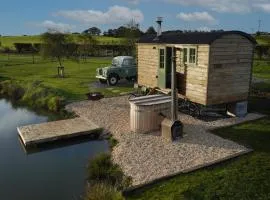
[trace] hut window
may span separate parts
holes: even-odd
[[[188,59],[187,60],[188,56],[187,48],[184,48],[183,53],[183,59],[184,63],[186,63]]]
[[[186,63],[195,64],[196,62],[196,48],[184,48],[183,51],[183,62]]]
[[[196,61],[196,49],[194,48],[190,48],[189,51],[189,63],[195,63]]]
[[[164,68],[165,66],[165,50],[164,49],[160,49],[160,68]]]

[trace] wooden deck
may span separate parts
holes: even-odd
[[[20,127],[17,127],[18,132],[21,139],[25,146],[33,145],[48,142],[54,141],[62,139],[85,135],[97,133],[102,129],[92,122],[86,119],[82,118],[75,118],[73,119],[63,120],[45,123],[29,125]]]

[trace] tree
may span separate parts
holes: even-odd
[[[137,41],[138,38],[143,34],[141,30],[139,29],[139,25],[137,24],[135,24],[134,20],[131,20],[126,26],[126,27],[125,31],[124,36],[126,40],[126,44],[128,49],[127,50],[129,55],[135,55],[135,45]]]
[[[82,34],[80,35],[79,36],[79,47],[78,49],[80,57],[84,56],[83,57],[83,58],[86,63],[86,60],[88,55],[94,53],[95,48],[97,44],[97,42],[91,35],[87,34]]]
[[[255,50],[257,57],[261,60],[263,56],[267,55],[268,53],[268,49],[269,51],[270,47],[266,45],[257,45],[255,49]]]
[[[42,34],[41,38],[43,42],[42,49],[42,56],[45,58],[56,58],[59,64],[58,69],[58,76],[63,77],[64,77],[64,67],[62,64],[63,59],[66,55],[67,57],[67,52],[66,47],[68,43],[68,39],[66,34],[61,33],[57,32],[47,32],[43,34]]]
[[[36,49],[36,45],[32,44],[34,45],[31,45],[31,48],[32,60],[33,65],[35,62],[35,54],[39,51],[37,47]]]
[[[93,36],[99,36],[101,34],[101,30],[99,28],[95,27],[92,27],[88,29],[84,31],[83,30],[83,34],[89,34]]]
[[[145,33],[147,35],[156,35],[157,33],[153,26],[150,26]]]
[[[8,57],[8,61],[10,59],[10,55],[11,49],[8,47],[3,47],[4,54],[5,53],[7,53]]]
[[[14,43],[14,45],[18,53],[32,52],[32,48],[33,50],[32,45],[31,43],[30,43]]]
[[[131,33],[138,37],[139,37],[144,34],[143,33],[140,29],[138,24],[136,24],[132,19],[130,22],[125,25],[123,25],[119,27],[116,29],[109,29],[103,33],[105,35],[103,36],[120,37],[125,37],[127,36],[127,32]]]

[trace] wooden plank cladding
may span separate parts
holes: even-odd
[[[183,74],[181,75],[185,77],[185,83],[181,82],[182,85],[177,85],[179,86],[177,87],[182,89],[184,83],[185,87],[185,93],[180,93],[182,94],[192,101],[205,105],[206,104],[207,94],[207,85],[208,75],[209,53],[209,45],[195,45],[197,49],[197,60],[196,64],[184,64],[183,61],[183,51],[178,50],[176,53],[177,57],[176,64],[176,69],[178,73]],[[183,44],[182,48],[194,48],[194,45],[184,45]]]
[[[249,87],[249,83],[251,75],[251,70],[253,54],[253,50],[254,46],[248,39],[240,35],[234,34],[224,36],[216,40],[211,44],[210,51],[209,70],[209,74],[207,94],[207,104],[217,104],[245,100],[248,98]]]
[[[138,84],[153,88],[157,87],[157,83],[158,69],[159,57],[158,50],[158,46],[156,45],[150,44],[145,44],[143,45],[141,44],[137,46],[138,60]]]

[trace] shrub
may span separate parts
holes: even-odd
[[[97,183],[88,187],[86,193],[85,200],[124,200],[124,198],[121,193],[122,192],[116,191],[118,190],[114,187],[108,184],[102,183]]]
[[[0,90],[0,94],[3,95],[9,96],[12,100],[16,100],[16,101],[22,98],[24,94],[25,93],[24,88],[23,88],[17,84],[12,82],[13,81],[8,80],[6,81],[1,82]]]
[[[60,107],[59,104],[60,106],[59,101],[60,101],[58,96],[54,96],[53,98],[52,96],[49,100],[47,106],[48,104],[48,108],[51,112],[52,111],[56,112],[59,111]]]
[[[33,47],[31,43],[14,43],[14,45],[18,53],[32,52],[33,51]]]
[[[33,47],[35,50],[35,51],[40,52],[41,48],[41,43],[35,43],[34,42]]]
[[[9,47],[3,46],[2,48],[2,52],[5,53],[10,53],[11,52],[11,48]]]
[[[117,145],[118,143],[118,141],[114,138],[111,136],[108,138],[108,142],[111,149]]]
[[[101,182],[115,186],[117,189],[121,189],[126,187],[130,185],[131,181],[130,178],[125,177],[125,176],[118,165],[117,165],[112,162],[110,154],[106,153],[102,153],[91,160],[88,166],[88,180],[90,183]]]
[[[40,81],[36,81],[29,83],[25,84],[24,82],[17,82],[9,80],[5,80],[7,81],[2,81],[0,84],[0,95],[3,95],[8,97],[20,103],[36,108],[42,108],[47,109],[51,111],[56,112],[60,111],[64,106],[65,102],[65,99],[59,96],[57,91],[55,91],[49,88],[42,85]]]

